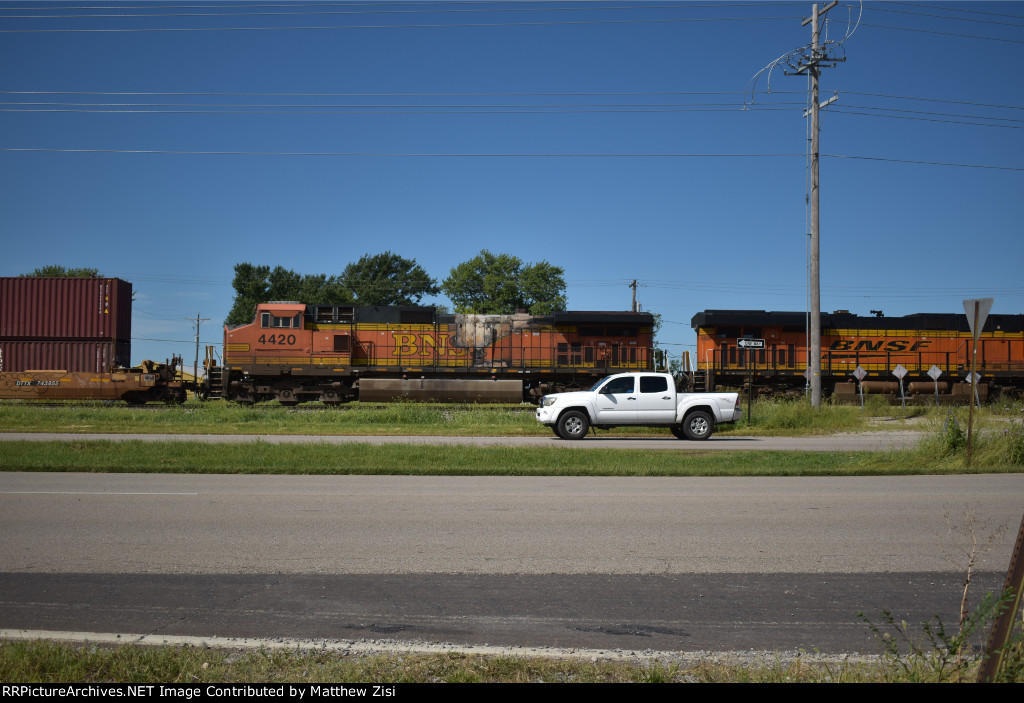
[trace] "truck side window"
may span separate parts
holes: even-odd
[[[667,378],[658,376],[641,376],[640,381],[640,393],[655,393],[666,392],[668,389]]]
[[[611,380],[601,391],[602,393],[611,394],[630,393],[634,392],[634,381],[633,377],[622,377]]]

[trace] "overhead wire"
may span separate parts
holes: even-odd
[[[178,33],[182,32],[257,31],[315,30],[397,29],[479,28],[550,26],[612,25],[629,24],[664,24],[687,23],[761,21],[783,20],[790,21],[801,18],[797,16],[762,16],[753,17],[683,18],[649,19],[567,20],[561,21],[450,23],[391,24],[278,26],[254,27],[158,27],[136,28],[52,28],[30,29],[0,29],[0,33],[30,34],[37,33],[114,33],[159,32]]]

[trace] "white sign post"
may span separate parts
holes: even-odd
[[[907,375],[908,371],[902,364],[898,364],[896,368],[891,372],[899,379],[901,402],[904,409],[906,408],[903,384],[903,378]]]
[[[859,389],[861,405],[862,411],[864,408],[864,403],[863,380],[867,375],[867,373],[860,365],[854,370],[853,374],[857,380]]]
[[[936,406],[939,407],[939,398],[938,379],[941,375],[942,371],[937,365],[933,365],[927,373],[933,380],[935,387],[935,392]]]
[[[963,305],[973,338],[973,343],[971,365],[972,395],[977,402],[977,386],[976,361],[978,338],[994,302],[993,298],[963,300]],[[970,466],[972,450],[973,418],[974,402],[970,403],[967,451],[967,464]]]

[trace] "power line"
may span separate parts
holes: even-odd
[[[839,159],[863,160],[896,163],[942,166],[949,167],[1001,170],[1012,171],[1024,171],[1024,167],[1017,167],[944,162],[877,157],[831,154],[823,154],[822,156]]]
[[[804,153],[638,153],[467,153],[445,152],[430,153],[422,152],[327,152],[212,150],[206,151],[188,150],[126,149],[0,147],[0,152],[112,154],[168,155],[228,156],[287,156],[310,157],[381,157],[426,158],[738,158],[754,158],[805,157]],[[1024,167],[1018,167],[931,161],[834,154],[821,154],[821,156],[829,158],[981,169],[1013,171],[1024,171]]]
[[[0,29],[0,33],[123,33],[146,32],[194,32],[249,31],[314,30],[393,29],[481,28],[549,26],[615,25],[622,24],[655,24],[761,21],[801,19],[799,16],[776,16],[774,17],[739,17],[654,19],[610,20],[580,20],[490,23],[446,23],[351,25],[322,25],[250,27],[196,27],[184,28],[162,27],[136,28],[62,28],[40,29]]]
[[[862,23],[861,26],[911,32],[932,34],[944,36],[949,36],[961,38],[981,39],[987,41],[994,41],[1023,44],[1024,40],[998,37],[984,36],[950,32],[917,28]]]
[[[837,91],[847,95],[854,95],[913,101],[919,101],[934,102],[972,106],[1019,110],[1024,110],[1024,106],[1018,106],[986,103],[982,103],[948,99],[936,98],[929,98],[913,96],[901,96],[897,95],[850,91]]]
[[[192,155],[321,156],[352,157],[421,157],[460,158],[464,157],[477,158],[545,158],[550,157],[575,158],[759,158],[804,156],[796,153],[637,153],[459,153],[449,152],[427,153],[405,152],[307,152],[275,151],[239,151],[217,150],[204,151],[180,150],[130,149],[12,148],[0,148],[0,151],[13,152],[97,153]]]
[[[929,13],[900,10],[875,6],[869,6],[864,9],[870,12],[882,12],[934,18],[960,22],[971,22],[1013,27],[1024,27],[1024,24],[1011,23],[992,20],[958,17],[950,17]]]
[[[510,6],[477,8],[473,7],[431,8],[431,4],[401,3],[397,5],[416,9],[378,9],[392,4],[371,4],[363,5],[327,4],[295,5],[281,5],[167,6],[146,6],[119,8],[112,7],[96,8],[73,8],[59,7],[52,10],[84,9],[95,10],[119,10],[119,12],[65,15],[0,15],[0,19],[74,19],[194,17],[278,16],[399,14],[442,14],[550,12],[590,12],[652,10],[683,10],[731,7],[753,7],[758,5],[752,3],[738,4],[712,4],[630,5],[626,6],[596,5],[570,7],[542,6],[524,7]],[[159,13],[155,12],[127,13],[122,10],[189,9],[219,9],[223,7],[237,10],[230,12],[193,12]],[[296,11],[294,7],[374,7],[368,10],[321,10]],[[2,11],[39,11],[44,8],[7,8]],[[285,7],[289,10],[267,12],[277,7]],[[239,12],[243,9],[251,8],[255,11]],[[463,3],[448,3],[456,6]]]
[[[984,122],[975,122],[963,120],[953,120],[902,115],[880,114],[868,112],[861,112],[840,108],[834,108],[829,112],[837,114],[844,114],[882,118],[922,121],[947,124],[955,124],[973,126],[993,127],[1009,129],[1024,129],[1024,126],[1020,126],[1003,124],[995,124]],[[977,117],[974,119],[1005,119],[1003,118],[995,118]],[[883,110],[887,108],[861,108],[866,109]]]
[[[454,92],[342,93],[323,93],[319,92],[305,93],[255,92],[154,92],[132,91],[22,91],[0,90],[0,95],[107,95],[118,96],[129,95],[152,96],[277,97],[539,97],[543,96],[547,97],[644,96],[662,95],[671,96],[711,96],[744,95],[746,91],[639,91],[617,92]],[[785,95],[790,94],[803,94],[803,91],[771,91],[771,94]]]
[[[951,12],[975,14],[994,16],[1006,17],[1018,19],[1024,19],[1024,16],[972,9],[942,6],[938,6],[913,2],[901,2],[894,0],[890,0],[889,4],[908,6],[917,8],[940,9],[947,12]]]

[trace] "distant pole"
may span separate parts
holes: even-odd
[[[637,282],[635,279],[631,282],[630,286],[632,290],[632,300],[631,311],[635,313],[637,310],[636,292],[637,288]]]
[[[193,323],[195,330],[195,348],[194,365],[193,382],[194,384],[198,382],[198,359],[200,338],[199,329],[202,321],[210,321],[210,318],[200,318],[199,313],[198,312],[196,317],[194,320],[187,318],[191,322]]]

